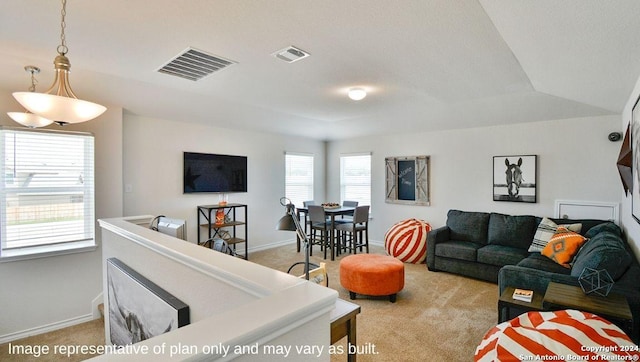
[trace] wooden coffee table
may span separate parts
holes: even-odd
[[[626,299],[623,295],[612,293],[605,297],[597,295],[585,295],[580,287],[559,283],[549,282],[543,301],[543,306],[546,310],[573,309],[589,312],[595,314],[616,324],[630,336],[633,329],[633,317],[628,303]]]
[[[534,291],[532,301],[528,302],[513,299],[512,296],[516,288],[514,287],[507,287],[501,295],[498,301],[498,324],[510,319],[509,316],[510,308],[516,308],[527,311],[543,311],[543,301],[544,293],[538,291]],[[503,316],[503,311],[505,312],[504,317]]]

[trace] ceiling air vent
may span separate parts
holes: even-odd
[[[189,80],[196,81],[236,63],[236,62],[212,55],[192,48],[189,48],[157,70],[158,72],[176,76]]]
[[[305,58],[311,55],[310,54],[300,49],[293,46],[290,46],[286,48],[278,51],[272,54],[276,57],[289,63],[291,63]]]

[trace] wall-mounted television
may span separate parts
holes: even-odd
[[[194,193],[207,192],[218,193],[241,192],[247,192],[247,156],[241,156],[188,152],[184,152],[184,193]]]

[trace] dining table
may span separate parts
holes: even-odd
[[[336,207],[324,207],[325,215],[329,217],[330,221],[329,240],[329,244],[331,248],[331,261],[335,260],[335,234],[336,216],[348,215],[352,215],[355,211],[355,207],[349,206],[338,206]],[[308,208],[302,207],[297,209],[297,216],[299,220],[305,220],[300,224],[304,225],[305,233],[307,235],[307,222]],[[301,248],[301,241],[299,237],[296,238],[297,246],[297,251],[300,252]]]

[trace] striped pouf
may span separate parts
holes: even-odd
[[[550,312],[529,312],[511,320],[497,325],[488,331],[476,349],[473,361],[479,362],[537,360],[595,360],[600,361],[611,360],[638,361],[640,357],[639,349],[620,328],[605,319],[590,313],[573,310],[562,310]]]
[[[427,233],[431,230],[431,226],[426,221],[415,219],[408,219],[397,223],[388,230],[385,235],[385,248],[388,255],[392,256],[404,262],[415,263],[421,263],[425,260],[426,254],[426,243]]]

